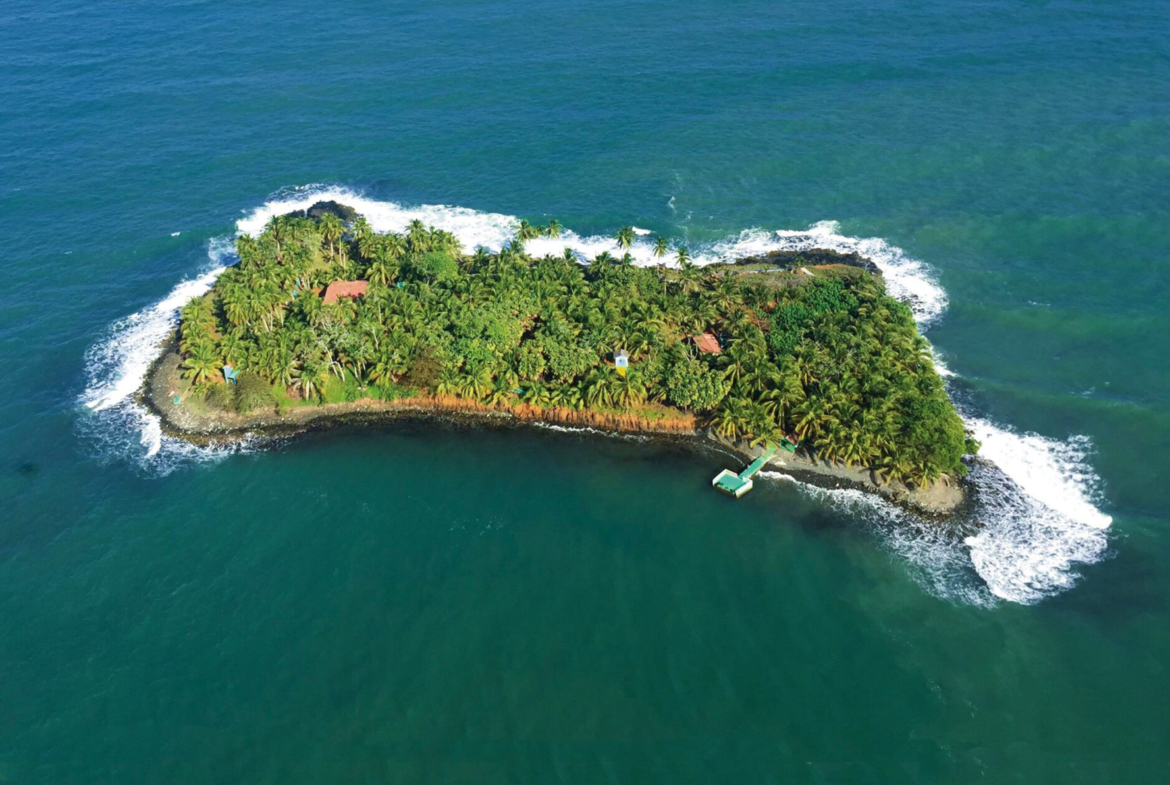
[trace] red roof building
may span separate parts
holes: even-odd
[[[715,335],[708,333],[692,337],[694,344],[700,352],[714,354],[721,354],[722,350],[718,340]]]
[[[336,303],[341,297],[354,298],[362,296],[366,293],[368,286],[368,282],[363,280],[357,281],[335,281],[329,284],[325,291],[323,298],[323,303]]]

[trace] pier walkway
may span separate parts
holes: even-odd
[[[764,452],[754,460],[741,472],[737,474],[725,469],[718,474],[712,481],[713,487],[736,498],[740,498],[754,487],[752,477],[763,468],[778,450],[778,445],[770,444]]]

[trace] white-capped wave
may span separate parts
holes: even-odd
[[[1113,520],[1094,505],[1100,502],[1100,480],[1087,461],[1092,447],[1087,437],[1075,436],[1062,442],[1035,434],[1019,434],[981,419],[968,419],[968,425],[983,445],[968,477],[976,492],[982,529],[965,540],[972,563],[996,596],[1019,603],[1033,603],[1073,586],[1078,565],[1091,564],[1103,558],[1108,548],[1107,530]]]
[[[910,257],[901,249],[879,238],[858,238],[840,234],[839,224],[835,221],[821,221],[806,230],[789,230],[767,231],[759,229],[744,230],[738,237],[714,244],[710,253],[717,259],[734,259],[778,250],[800,252],[815,249],[832,250],[844,254],[855,253],[874,262],[882,272],[889,293],[910,306],[920,326],[927,326],[945,311],[948,302],[945,291],[936,281],[927,265]]]
[[[232,252],[232,242],[227,238],[219,238],[208,243],[209,266],[204,272],[175,286],[163,300],[112,324],[104,338],[88,350],[85,357],[87,385],[79,400],[91,412],[82,421],[82,428],[98,446],[98,453],[106,457],[121,457],[139,461],[156,472],[164,474],[185,461],[215,458],[240,448],[240,444],[219,448],[201,448],[184,441],[165,437],[157,416],[136,402],[135,394],[142,386],[151,365],[161,352],[163,344],[177,324],[180,309],[194,298],[206,293],[223,270]]]
[[[158,355],[158,348],[177,324],[179,309],[192,299],[207,292],[224,268],[219,265],[195,278],[184,281],[178,285],[160,302],[112,324],[107,338],[90,349],[85,357],[89,383],[81,401],[92,410],[99,411],[109,408],[131,397],[139,389],[152,362]]]
[[[1094,506],[1101,502],[1100,480],[1088,462],[1092,444],[1086,436],[1075,436],[1063,442],[1035,434],[1021,434],[979,418],[967,418],[966,423],[983,445],[967,476],[974,495],[966,520],[957,520],[958,530],[979,530],[967,537],[952,536],[935,523],[902,509],[873,494],[851,489],[828,489],[794,480],[778,472],[764,471],[757,476],[794,481],[803,491],[878,526],[889,545],[915,567],[920,583],[939,595],[984,605],[989,596],[1029,605],[1073,587],[1080,567],[1100,561],[1107,554],[1110,517]],[[974,574],[982,581],[986,591],[973,589],[970,579]]]
[[[1113,520],[1094,505],[1100,501],[1100,480],[1087,461],[1093,447],[1086,436],[1074,436],[1063,442],[1030,433],[1021,435],[979,418],[967,418],[967,424],[981,444],[980,457],[995,464],[1028,494],[1066,519],[1091,528],[1107,529]]]
[[[1111,519],[1097,508],[1100,482],[1087,462],[1088,441],[1078,436],[1064,443],[1032,434],[1022,435],[971,415],[966,422],[984,445],[971,473],[975,515],[981,531],[963,540],[940,533],[935,525],[906,518],[910,514],[868,493],[800,486],[838,506],[846,505],[866,519],[883,522],[887,541],[917,567],[922,582],[938,594],[981,604],[991,595],[1025,604],[1066,589],[1074,582],[1077,566],[1099,560],[1107,548],[1106,530]],[[186,461],[214,459],[235,448],[201,449],[163,435],[157,420],[132,400],[185,302],[209,289],[229,256],[233,237],[221,237],[209,243],[210,269],[177,287],[159,303],[112,325],[108,336],[87,353],[88,385],[80,400],[106,425],[99,440],[112,444],[110,451],[138,458],[164,472]],[[947,297],[927,266],[881,239],[845,237],[835,222],[820,222],[805,230],[746,230],[723,241],[689,248],[698,265],[776,250],[804,251],[819,248],[866,256],[881,268],[891,294],[909,303],[920,326],[926,327],[946,310]],[[372,199],[345,187],[308,186],[276,195],[237,221],[237,232],[258,235],[272,217],[331,199],[354,207],[378,231],[404,231],[413,219],[451,232],[468,248],[499,249],[512,240],[519,220],[514,216],[445,205],[408,205]],[[580,259],[588,260],[605,251],[617,257],[624,253],[613,237],[578,234],[566,228],[559,238],[538,238],[526,244],[531,255],[560,254],[567,247]],[[637,265],[674,261],[655,257],[649,230],[638,229],[630,253]],[[936,366],[944,377],[955,376],[935,353]],[[971,584],[973,574],[982,578],[983,586]]]
[[[803,493],[849,517],[851,521],[861,521],[874,532],[885,549],[900,559],[916,582],[932,594],[953,601],[985,607],[995,604],[995,598],[975,568],[961,542],[948,531],[873,493],[852,488],[828,488],[802,481],[778,471],[765,470],[757,473],[756,478],[792,484]]]

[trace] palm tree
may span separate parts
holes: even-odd
[[[656,237],[652,252],[655,257],[661,259],[667,254],[669,248],[667,240],[661,236]]]
[[[562,225],[555,219],[550,219],[544,231],[545,236],[554,239],[559,238],[562,230]]]
[[[623,408],[629,409],[641,404],[646,400],[647,392],[640,375],[637,371],[631,370],[624,377],[619,377],[611,393],[613,403]]]
[[[636,238],[636,234],[631,226],[623,226],[617,233],[615,238],[619,247],[624,250],[628,250]]]
[[[527,220],[521,219],[519,223],[515,237],[521,244],[539,237],[540,233],[539,229],[528,222]]]
[[[394,259],[389,248],[386,244],[381,244],[375,249],[373,258],[366,273],[367,279],[372,283],[388,286],[398,274],[398,264]]]
[[[192,379],[194,383],[198,384],[210,381],[220,369],[222,364],[215,345],[209,340],[193,344],[188,351],[183,363],[185,377]]]
[[[276,261],[282,263],[284,259],[283,245],[287,242],[291,241],[292,229],[287,216],[275,216],[269,222],[265,231],[275,245],[275,251]]]
[[[246,360],[248,346],[243,337],[242,331],[234,330],[224,336],[219,345],[220,353],[225,363],[239,369]]]
[[[320,391],[323,378],[326,372],[326,366],[322,360],[317,358],[311,358],[305,360],[296,373],[298,387],[303,398],[308,398],[314,396]]]
[[[340,219],[335,215],[331,213],[327,213],[319,220],[319,227],[323,241],[327,243],[329,247],[329,254],[331,259],[335,259],[337,255],[336,243],[341,239],[345,232],[345,228]]]
[[[368,259],[372,256],[373,247],[376,241],[377,236],[369,225],[367,220],[363,217],[359,217],[354,221],[352,233],[357,245],[359,255],[364,259]]]
[[[613,389],[614,385],[613,378],[609,373],[594,372],[585,382],[585,392],[584,399],[585,403],[592,407],[601,407],[611,405],[613,400]]]
[[[734,439],[747,431],[748,421],[744,402],[740,399],[728,397],[719,407],[712,420],[712,424],[718,434],[726,438]]]
[[[676,256],[677,262],[681,265],[691,260],[689,251],[686,246],[681,246],[677,249]]]
[[[552,398],[549,389],[538,383],[530,384],[524,395],[525,401],[535,406],[543,408],[550,405]]]
[[[689,256],[684,258],[686,248],[680,248],[679,255],[679,260],[681,267],[681,271],[679,277],[682,290],[684,294],[691,294],[699,290],[701,277],[701,270],[689,260]]]

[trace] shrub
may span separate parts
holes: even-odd
[[[453,277],[458,273],[458,264],[453,255],[442,251],[432,251],[423,255],[410,259],[407,266],[410,273],[419,278],[430,280],[442,280]]]
[[[387,380],[376,386],[371,386],[368,391],[371,396],[387,402],[403,398],[411,397],[414,393],[411,389],[401,386],[394,382]]]
[[[666,386],[671,401],[682,408],[700,411],[708,411],[714,408],[721,402],[728,392],[728,386],[718,374],[712,372],[703,364],[694,358],[682,357],[671,366],[666,378]]]
[[[343,398],[345,402],[353,402],[363,397],[365,393],[358,379],[352,375],[348,375],[343,387]]]
[[[414,356],[407,373],[407,377],[414,386],[425,389],[432,389],[438,381],[443,369],[443,363],[434,350],[429,346],[424,346],[423,350]]]
[[[256,373],[248,371],[244,371],[239,374],[234,393],[235,407],[241,414],[249,414],[259,411],[274,411],[276,404],[276,397],[271,385]]]
[[[232,395],[226,384],[213,383],[208,386],[203,398],[210,408],[220,411],[230,411],[234,408]]]

